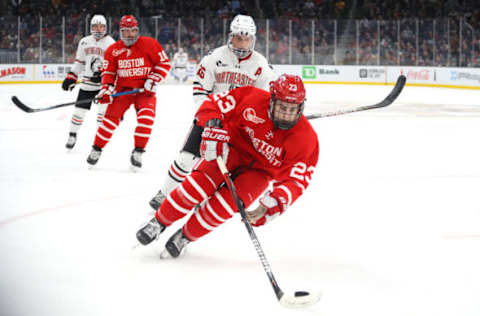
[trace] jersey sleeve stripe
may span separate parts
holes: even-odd
[[[292,203],[292,194],[289,188],[284,185],[281,185],[276,188],[280,189],[286,193],[287,197],[287,205],[291,205]]]

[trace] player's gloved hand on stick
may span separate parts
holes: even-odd
[[[253,226],[260,226],[264,225],[280,215],[284,212],[287,206],[285,199],[274,192],[269,191],[259,200],[260,204],[254,211],[246,213],[248,219]]]
[[[72,72],[69,72],[64,80],[62,84],[62,89],[66,91],[71,91],[75,86],[78,78],[76,74]]]
[[[230,139],[230,137],[227,130],[223,129],[221,123],[219,119],[212,119],[207,122],[205,126],[204,130],[202,134],[202,140],[200,146],[200,153],[203,158],[208,161],[216,160],[217,156],[221,156],[226,164],[226,162],[228,157],[229,147],[228,143]]]
[[[97,95],[97,102],[103,104],[109,104],[113,102],[113,99],[112,94],[114,94],[114,86],[106,84],[107,85],[103,85],[101,89]]]
[[[161,77],[159,74],[152,72],[148,75],[148,79],[145,81],[144,86],[144,93],[148,96],[152,96],[156,94],[157,86],[160,82],[162,78]]]

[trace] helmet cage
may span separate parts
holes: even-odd
[[[269,109],[269,114],[276,128],[287,130],[291,128],[297,124],[303,114],[306,92],[301,78],[298,76],[288,74],[284,74],[270,83],[270,91],[271,97]]]
[[[304,102],[298,104],[296,103],[278,99],[272,94],[270,104],[270,115],[275,127],[283,130],[287,130],[293,127],[297,124],[301,117],[303,113],[304,107]],[[292,105],[296,105],[296,111],[292,112],[286,111],[285,107],[291,107]]]
[[[256,40],[256,26],[254,21],[252,17],[244,15],[237,15],[232,21],[230,25],[230,31],[228,41],[228,46],[231,51],[239,58],[244,58],[251,54],[254,49]],[[251,39],[250,46],[246,49],[242,48],[238,48],[234,46],[232,40],[235,35],[245,36],[249,36]]]
[[[247,49],[239,48],[235,47],[233,44],[233,39],[234,35],[241,35],[243,34],[239,34],[229,33],[228,46],[231,51],[239,58],[241,59],[246,57],[251,54],[254,49],[256,38],[254,35],[248,35],[251,37],[251,41],[249,46]]]
[[[123,16],[120,21],[120,38],[126,46],[131,46],[137,42],[139,36],[138,31],[139,30],[138,23],[134,16],[130,15],[126,15],[128,16]],[[134,30],[136,29],[137,30],[137,34],[133,37],[125,37],[122,32],[122,30]]]
[[[98,40],[102,38],[106,35],[107,31],[107,26],[105,17],[102,15],[94,15],[91,20],[90,27],[90,31],[94,38]],[[104,30],[102,31],[95,31],[93,27],[95,25],[104,25]]]

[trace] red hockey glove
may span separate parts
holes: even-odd
[[[75,86],[78,78],[76,74],[72,72],[69,72],[64,80],[62,84],[62,89],[66,91],[71,91]]]
[[[112,94],[114,94],[114,90],[115,90],[114,86],[110,85],[103,85],[101,89],[97,95],[97,102],[103,104],[109,104],[113,102],[113,99]]]
[[[144,93],[148,96],[153,96],[156,94],[157,86],[161,81],[162,79],[162,77],[158,74],[154,72],[152,72],[148,75],[148,79],[145,81],[144,86]]]
[[[208,161],[216,160],[217,156],[221,156],[226,164],[228,156],[229,148],[228,144],[230,137],[227,130],[223,129],[218,119],[213,119],[208,122],[202,134],[202,140],[200,146],[200,153],[203,158]]]
[[[253,211],[247,213],[247,217],[253,226],[260,226],[264,225],[280,215],[284,212],[287,206],[286,202],[284,198],[278,195],[273,192],[267,192],[260,200],[260,205]]]

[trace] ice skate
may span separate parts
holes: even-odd
[[[176,258],[182,254],[185,250],[186,245],[191,242],[183,233],[183,230],[180,228],[175,234],[170,237],[165,246],[165,250],[159,255],[163,259],[170,257]]]
[[[101,155],[102,151],[102,149],[94,145],[92,148],[92,150],[87,158],[87,163],[92,167],[97,163]]]
[[[130,158],[131,166],[132,171],[136,172],[137,171],[142,167],[142,159],[141,161],[142,154],[146,151],[143,149],[138,147],[133,150]]]
[[[151,199],[149,203],[152,208],[156,211],[158,210],[166,197],[160,189],[157,194]]]
[[[159,223],[155,216],[152,219],[143,226],[137,231],[136,236],[137,240],[143,245],[147,245],[157,238],[165,229],[167,227],[160,223]]]
[[[71,149],[75,146],[77,137],[76,138],[76,133],[70,132],[69,135],[66,145],[65,145],[67,149]]]

